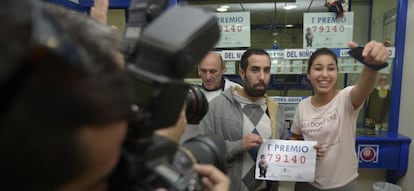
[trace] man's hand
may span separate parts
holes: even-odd
[[[229,190],[230,182],[229,178],[218,169],[212,165],[208,164],[195,164],[193,167],[194,171],[198,173],[202,178],[202,182],[204,190],[205,191],[227,191]]]
[[[242,141],[243,143],[243,149],[246,151],[254,147],[256,147],[263,143],[263,139],[259,135],[251,133],[248,134],[248,135],[244,137]]]

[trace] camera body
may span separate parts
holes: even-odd
[[[153,190],[157,188],[180,191],[189,190],[203,190],[197,173],[192,170],[193,163],[200,163],[213,164],[225,173],[226,167],[224,160],[225,146],[224,141],[218,138],[205,136],[197,136],[187,141],[181,146],[165,137],[158,136],[153,134],[155,130],[175,125],[184,103],[187,103],[186,114],[187,119],[190,124],[196,124],[203,118],[208,108],[208,101],[198,86],[190,85],[184,82],[184,78],[214,45],[219,40],[219,30],[215,16],[196,8],[176,6],[164,12],[160,11],[165,6],[165,2],[158,0],[147,1],[131,0],[130,13],[124,36],[124,51],[126,63],[126,73],[131,78],[133,100],[132,109],[133,113],[129,122],[128,136],[124,144],[120,161],[110,178],[109,190]]]
[[[119,163],[109,178],[109,188],[116,191],[127,190],[152,190],[158,187],[162,187],[171,190],[200,190],[201,186],[198,176],[190,167],[195,163],[204,163],[213,164],[223,170],[225,166],[222,154],[225,148],[223,140],[202,136],[195,137],[187,142],[181,147],[165,137],[153,135],[154,130],[174,125],[185,102],[187,103],[187,116],[190,123],[197,123],[204,115],[208,107],[206,99],[197,86],[191,86],[185,83],[183,78],[192,68],[217,41],[219,36],[218,29],[214,16],[189,7],[176,7],[157,18],[152,14],[160,13],[163,6],[156,6],[160,1],[152,1],[148,3],[137,0],[132,0],[131,7],[138,7],[138,13],[142,10],[149,11],[152,16],[147,12],[141,15],[146,18],[129,17],[131,21],[137,21],[129,26],[138,25],[139,30],[135,33],[128,29],[125,39],[127,44],[125,73],[130,77],[133,91],[131,94],[134,98],[131,108],[132,112],[127,139],[124,143]],[[58,61],[66,64],[78,74],[86,70],[82,67],[89,67],[90,59],[85,49],[74,42],[56,23],[55,19],[44,12],[40,6],[33,6],[31,19],[24,19],[23,25],[33,26],[31,37],[22,41],[30,41],[27,53],[26,48],[19,50],[24,54],[29,53],[28,58],[31,62],[27,65],[22,64],[11,67],[6,76],[1,76],[1,89],[9,93],[2,97],[4,103],[0,112],[6,112],[13,97],[19,93],[20,88],[35,70],[34,63],[42,61]],[[154,20],[148,27],[146,22]],[[141,26],[147,26],[141,31]],[[124,105],[129,105],[127,100]],[[125,109],[123,104],[120,108]]]
[[[128,49],[125,52],[127,64],[126,69],[131,76],[133,86],[134,102],[141,110],[141,112],[146,112],[151,114],[149,121],[151,129],[156,129],[174,125],[177,119],[188,90],[188,84],[184,83],[184,78],[201,60],[204,56],[214,45],[218,41],[219,33],[217,22],[214,16],[199,9],[188,7],[175,6],[169,9],[149,24],[143,24],[145,28],[127,25],[125,34],[130,33],[128,31],[142,28],[140,32],[134,33],[139,35],[134,42],[125,43]],[[136,7],[134,4],[137,0],[131,2],[130,7]],[[132,36],[129,34],[127,40],[133,40]],[[134,18],[130,14],[130,19]],[[131,55],[136,57],[130,58]]]
[[[111,175],[109,179],[109,190],[124,191],[142,191],[153,190],[157,188],[163,188],[173,191],[198,191],[203,190],[199,176],[192,169],[192,165],[196,163],[208,164],[212,164],[222,171],[226,173],[226,165],[223,153],[225,152],[224,140],[214,137],[210,137],[201,135],[194,137],[183,143],[180,147],[174,142],[167,138],[155,135],[145,142],[141,141],[133,143],[128,141],[127,149],[123,149],[121,157],[117,167]]]

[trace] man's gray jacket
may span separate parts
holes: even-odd
[[[200,130],[202,134],[218,136],[225,140],[227,151],[225,155],[226,161],[228,166],[228,170],[227,174],[232,182],[231,183],[231,190],[239,191],[241,186],[243,155],[246,151],[243,150],[242,140],[243,138],[243,115],[240,103],[236,101],[233,91],[239,89],[239,87],[227,88],[222,94],[221,94],[213,99],[209,104],[209,110],[203,119],[200,124]],[[272,139],[288,139],[288,134],[287,130],[285,127],[285,119],[283,110],[277,103],[267,96],[265,96],[266,100],[268,114],[271,121],[271,125]]]

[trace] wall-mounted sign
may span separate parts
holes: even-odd
[[[245,51],[246,50],[223,50],[225,51],[220,51],[221,57],[222,55],[223,60],[227,60],[240,61],[241,59],[241,57]]]
[[[270,58],[274,59],[277,58],[284,58],[284,50],[267,50],[268,54],[269,54]]]
[[[273,50],[266,50],[271,58],[271,74],[302,74],[307,72],[308,60],[316,48],[307,48],[303,49],[295,49]],[[349,56],[348,51],[351,49],[347,48],[330,48],[333,52],[338,58],[338,72],[341,73],[358,73],[358,74],[362,71],[363,65],[353,58]],[[224,61],[229,63],[228,70],[228,74],[235,74],[237,69],[236,66],[235,61],[240,61],[243,54],[246,50],[221,50],[223,51],[216,51],[221,54]],[[382,73],[387,74],[390,73],[394,56],[395,58],[395,47],[387,47],[389,54],[389,58],[387,61],[389,64],[389,66],[379,71]]]
[[[374,163],[378,163],[379,147],[379,145],[360,145],[362,144],[358,145],[358,155],[359,161],[360,163],[365,162]]]
[[[308,59],[316,49],[285,49],[284,52],[284,58],[287,59]]]
[[[296,97],[278,96],[270,96],[270,98],[272,98],[274,100],[279,104],[281,104],[284,111],[285,116],[285,120],[290,121],[292,121],[298,105],[305,97]]]
[[[304,30],[303,39],[303,48],[318,48],[322,47],[335,48],[340,48],[347,47],[347,42],[352,41],[353,39],[353,23],[354,16],[353,12],[345,12],[343,17],[336,18],[336,14],[332,12],[324,12],[322,13],[304,13],[303,18],[303,32]]]
[[[236,74],[236,65],[235,61],[225,61],[226,69],[226,70],[224,74]]]
[[[250,47],[251,44],[250,39],[250,12],[229,12],[225,13],[216,13],[218,23],[220,32],[220,39],[216,46],[218,48],[241,47]]]

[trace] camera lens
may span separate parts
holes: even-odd
[[[187,190],[196,191],[203,190],[203,188],[198,175],[192,168],[193,164],[197,163],[204,164],[209,164],[213,165],[219,169],[225,174],[227,170],[224,155],[222,154],[226,152],[225,141],[217,137],[208,136],[204,135],[200,135],[190,139],[183,143],[176,153],[173,160],[172,165],[178,171],[180,175],[180,183],[184,185],[176,184],[177,187],[183,187]]]
[[[207,99],[204,94],[201,90],[199,86],[195,85],[191,85],[187,94],[186,101],[186,111],[187,123],[190,124],[199,124],[199,123],[207,112],[208,110],[208,103]]]
[[[219,168],[222,172],[226,173],[227,169],[223,153],[226,153],[226,149],[224,140],[220,138],[215,136],[199,135],[188,140],[182,144],[181,149],[177,153],[184,152],[180,154],[191,155],[188,157],[193,159],[191,160],[195,160],[195,162],[203,164],[211,164]]]

